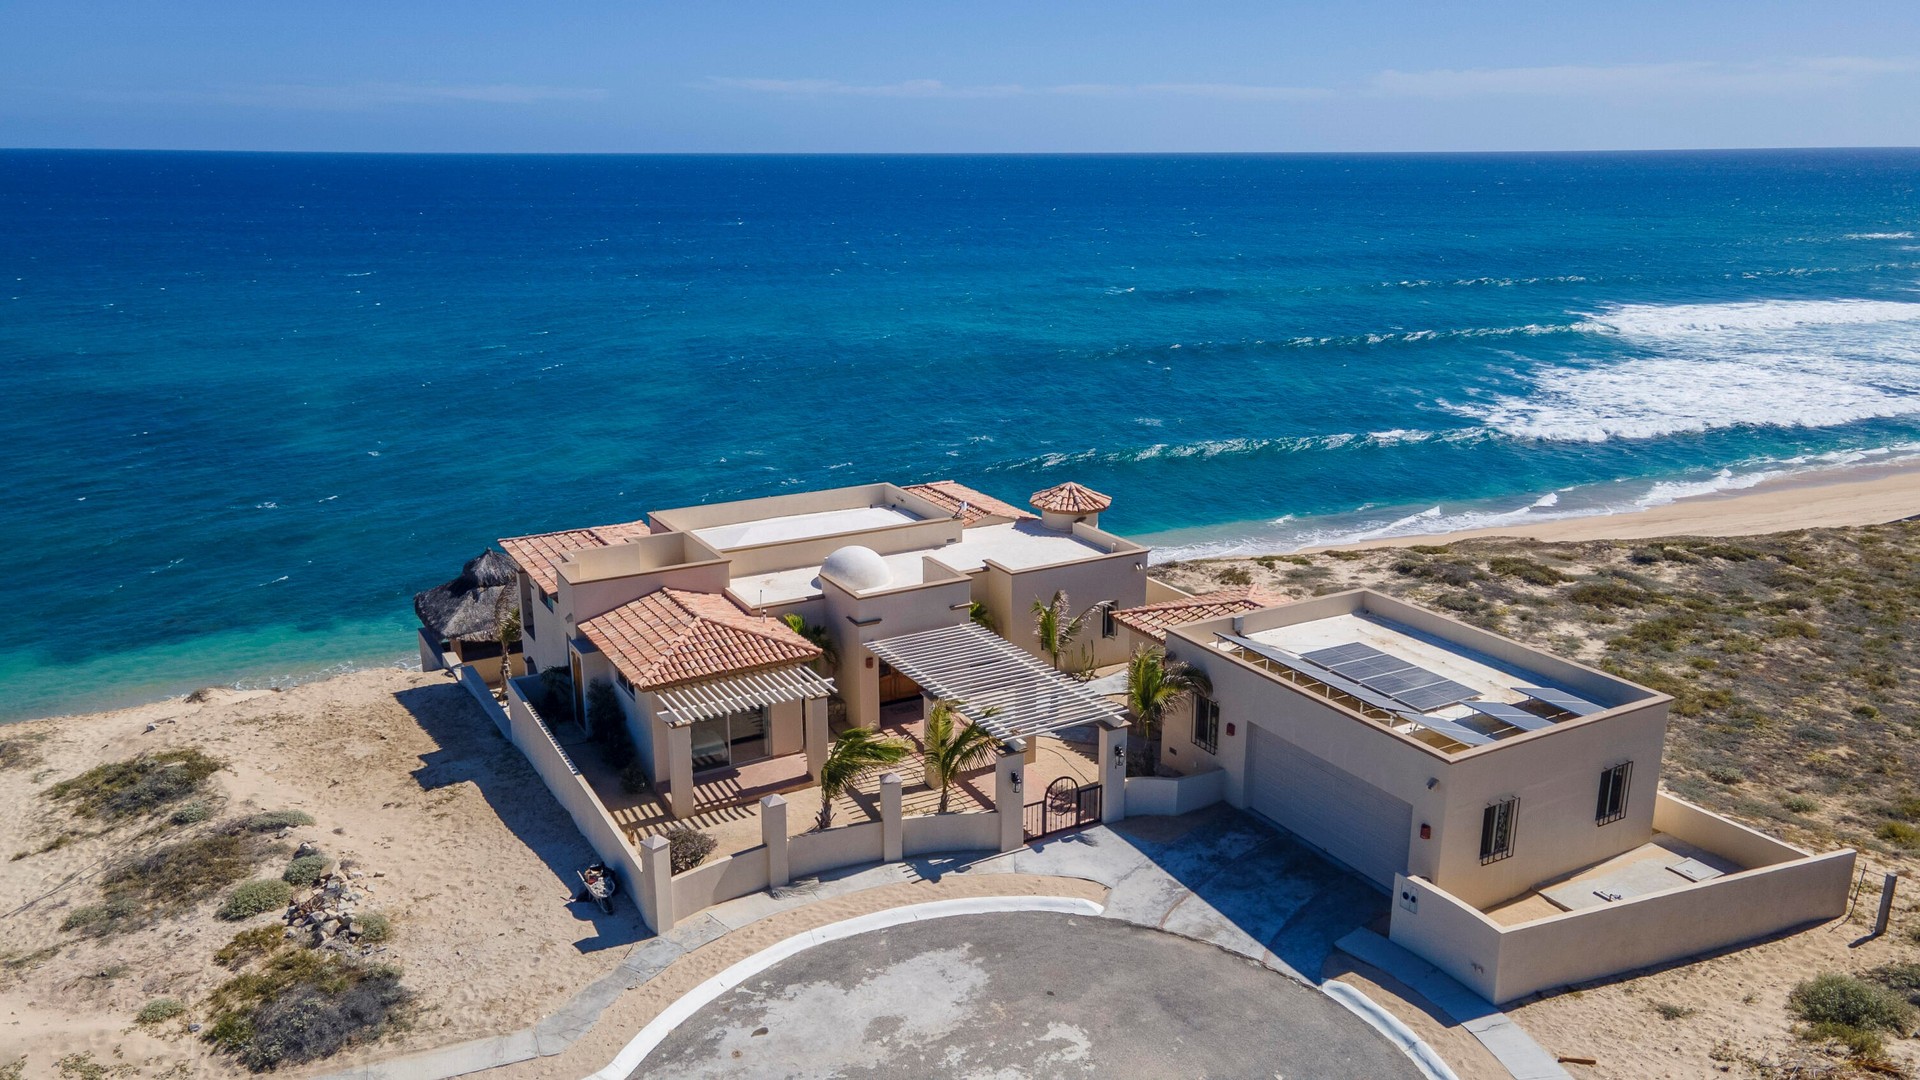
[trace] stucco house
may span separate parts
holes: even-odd
[[[676,815],[690,812],[705,773],[784,758],[786,770],[759,768],[775,788],[815,777],[828,745],[825,699],[837,692],[852,724],[875,727],[887,702],[921,700],[924,687],[869,646],[945,627],[990,624],[1008,641],[1037,656],[1030,607],[1061,592],[1088,627],[1066,662],[1088,667],[1120,663],[1131,646],[1109,613],[1145,601],[1148,549],[1096,527],[1111,499],[1078,485],[1062,485],[1033,495],[1038,516],[950,480],[905,486],[883,483],[649,512],[644,521],[502,539],[499,546],[517,565],[528,669],[561,668],[572,677],[574,717],[586,718],[586,687],[601,678],[613,682],[642,764]],[[832,647],[825,651],[785,625],[791,615]]]
[[[1813,855],[1673,798],[1658,789],[1670,698],[1634,683],[1371,591],[1358,590],[1288,603],[1217,613],[1208,602],[1118,615],[1120,621],[1163,631],[1169,655],[1204,672],[1212,689],[1194,700],[1189,717],[1166,723],[1160,751],[1164,770],[1197,777],[1218,773],[1225,801],[1272,820],[1392,894],[1392,937],[1494,1001],[1691,955],[1836,915],[1845,908],[1853,851]]]

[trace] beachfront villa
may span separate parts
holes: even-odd
[[[1068,826],[1190,811],[1223,801],[1285,829],[1390,897],[1390,937],[1490,1001],[1678,960],[1839,915],[1845,908],[1855,853],[1810,854],[1659,791],[1670,698],[1638,684],[1364,589],[1290,601],[1245,586],[1192,595],[1147,577],[1148,549],[1098,527],[1109,498],[1071,482],[1032,495],[1034,514],[950,481],[902,486],[882,483],[653,512],[638,522],[502,539],[522,602],[527,670],[565,672],[574,699],[543,717],[530,692],[539,675],[510,680],[500,722],[659,927],[709,905],[824,868],[944,850],[1009,851],[1054,831],[1056,802],[1065,799]],[[978,809],[902,818],[899,777],[879,802],[881,818],[789,837],[779,794],[815,783],[836,731],[922,717],[933,700],[959,701],[963,720],[986,728],[1001,749]],[[664,861],[648,863],[555,735],[556,725],[589,723],[588,687],[609,683],[644,776],[674,818],[754,801],[768,815],[754,845],[663,883]],[[1149,775],[1126,775],[1128,718],[1114,672],[1141,648],[1158,648],[1204,675],[1204,688],[1162,723]],[[1042,650],[1031,611],[1061,595],[1086,631],[1059,655]],[[1075,739],[1085,750],[1085,778],[1036,783],[1036,746]]]

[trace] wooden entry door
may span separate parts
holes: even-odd
[[[918,684],[908,677],[898,672],[882,660],[878,678],[878,694],[880,704],[886,704],[916,698],[921,695],[921,689]]]

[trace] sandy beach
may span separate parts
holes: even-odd
[[[1531,524],[1433,534],[1400,536],[1332,545],[1352,549],[1400,547],[1490,536],[1515,537],[1546,541],[1631,540],[1680,535],[1713,536],[1753,535],[1807,528],[1879,524],[1920,514],[1920,465],[1899,465],[1813,472],[1765,482],[1750,489],[1697,496],[1635,512],[1570,518]]]

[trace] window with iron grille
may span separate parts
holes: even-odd
[[[1624,818],[1627,803],[1632,763],[1628,762],[1611,767],[1601,773],[1596,808],[1596,825],[1604,825]]]
[[[1194,720],[1192,742],[1198,748],[1210,754],[1217,753],[1219,721],[1219,709],[1217,703],[1206,695],[1195,693],[1194,698]]]
[[[1488,805],[1483,814],[1483,826],[1481,844],[1481,862],[1485,864],[1504,859],[1513,855],[1517,807],[1517,799],[1506,799]]]

